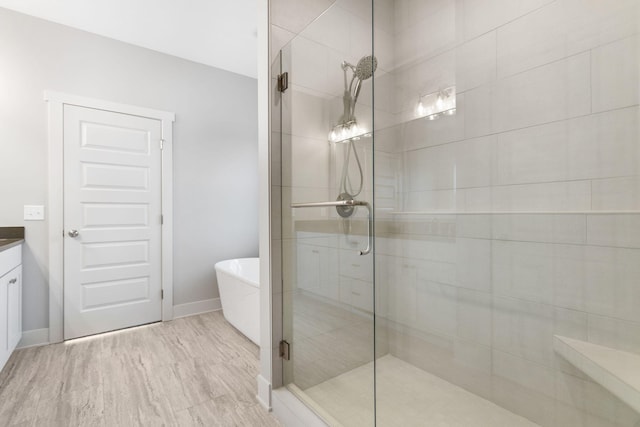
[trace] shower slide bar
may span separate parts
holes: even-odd
[[[371,206],[367,201],[350,200],[342,200],[323,202],[296,203],[289,206],[292,208],[307,208],[330,207],[338,207],[342,206],[351,207],[362,206],[366,207],[368,213],[367,218],[367,247],[363,250],[359,251],[360,256],[370,254],[372,249],[373,227]]]

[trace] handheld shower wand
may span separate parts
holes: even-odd
[[[372,77],[377,67],[377,58],[371,55],[361,58],[355,66],[345,61],[342,62],[341,66],[344,73],[344,84],[345,88],[343,98],[343,102],[345,106],[342,122],[342,124],[355,119],[355,107],[360,93],[362,82]],[[351,69],[353,74],[347,89],[347,69]],[[347,109],[347,100],[349,101]]]
[[[344,73],[343,114],[341,119],[338,125],[345,127],[350,126],[356,126],[355,113],[355,109],[362,85],[362,82],[372,77],[377,67],[377,59],[373,56],[365,56],[359,60],[355,66],[345,61],[341,64]],[[356,148],[354,143],[353,138],[349,138],[346,150],[342,170],[340,183],[338,200],[352,200],[361,193],[364,183],[364,177],[362,165]],[[353,187],[349,175],[349,167],[352,151],[358,168],[360,182],[356,190]],[[339,215],[344,218],[349,218],[354,212],[354,206],[338,206],[336,208]],[[350,82],[347,86],[347,71],[349,68],[353,74]]]
[[[358,80],[352,96],[353,98],[351,114],[353,118],[355,112],[355,106],[357,102],[360,92],[361,86],[363,81],[367,80],[372,77],[374,73],[377,68],[377,59],[373,56],[367,56],[360,59],[360,60],[355,68],[354,74],[354,78],[357,78]]]

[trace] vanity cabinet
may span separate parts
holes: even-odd
[[[0,369],[4,366],[13,351],[21,339],[22,331],[22,244],[0,252]]]

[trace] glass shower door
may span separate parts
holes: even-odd
[[[375,77],[376,285],[376,333],[386,327],[387,350],[376,359],[376,425],[381,426],[628,426],[640,426],[640,387],[626,388],[640,372],[640,2],[636,0],[532,0],[386,1],[375,1],[375,17],[388,17],[374,24],[376,55],[393,52],[394,65]]]
[[[284,384],[332,425],[374,425],[374,333],[373,312],[374,290],[373,263],[372,161],[372,74],[377,65],[372,55],[371,34],[371,7],[358,11],[346,2],[338,1],[281,50],[281,75],[286,73],[286,86],[282,77],[278,95],[281,101],[282,127],[280,152],[281,178],[283,303],[283,333],[290,359],[283,362]]]

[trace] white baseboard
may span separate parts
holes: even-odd
[[[215,297],[214,299],[204,300],[174,306],[174,318],[186,317],[203,313],[220,310],[221,306],[220,299]],[[17,349],[39,346],[50,344],[49,337],[49,328],[41,328],[43,329],[38,329],[23,331],[21,340],[18,344]]]
[[[212,299],[204,300],[188,303],[178,305],[174,305],[173,310],[173,318],[175,319],[209,312],[214,311],[221,310],[222,306],[221,305],[220,298],[214,298]]]
[[[257,376],[258,393],[256,397],[259,403],[267,410],[271,411],[271,385],[261,374]]]
[[[49,344],[49,328],[41,328],[43,329],[38,329],[23,331],[21,339],[17,346],[17,349],[46,345]]]

